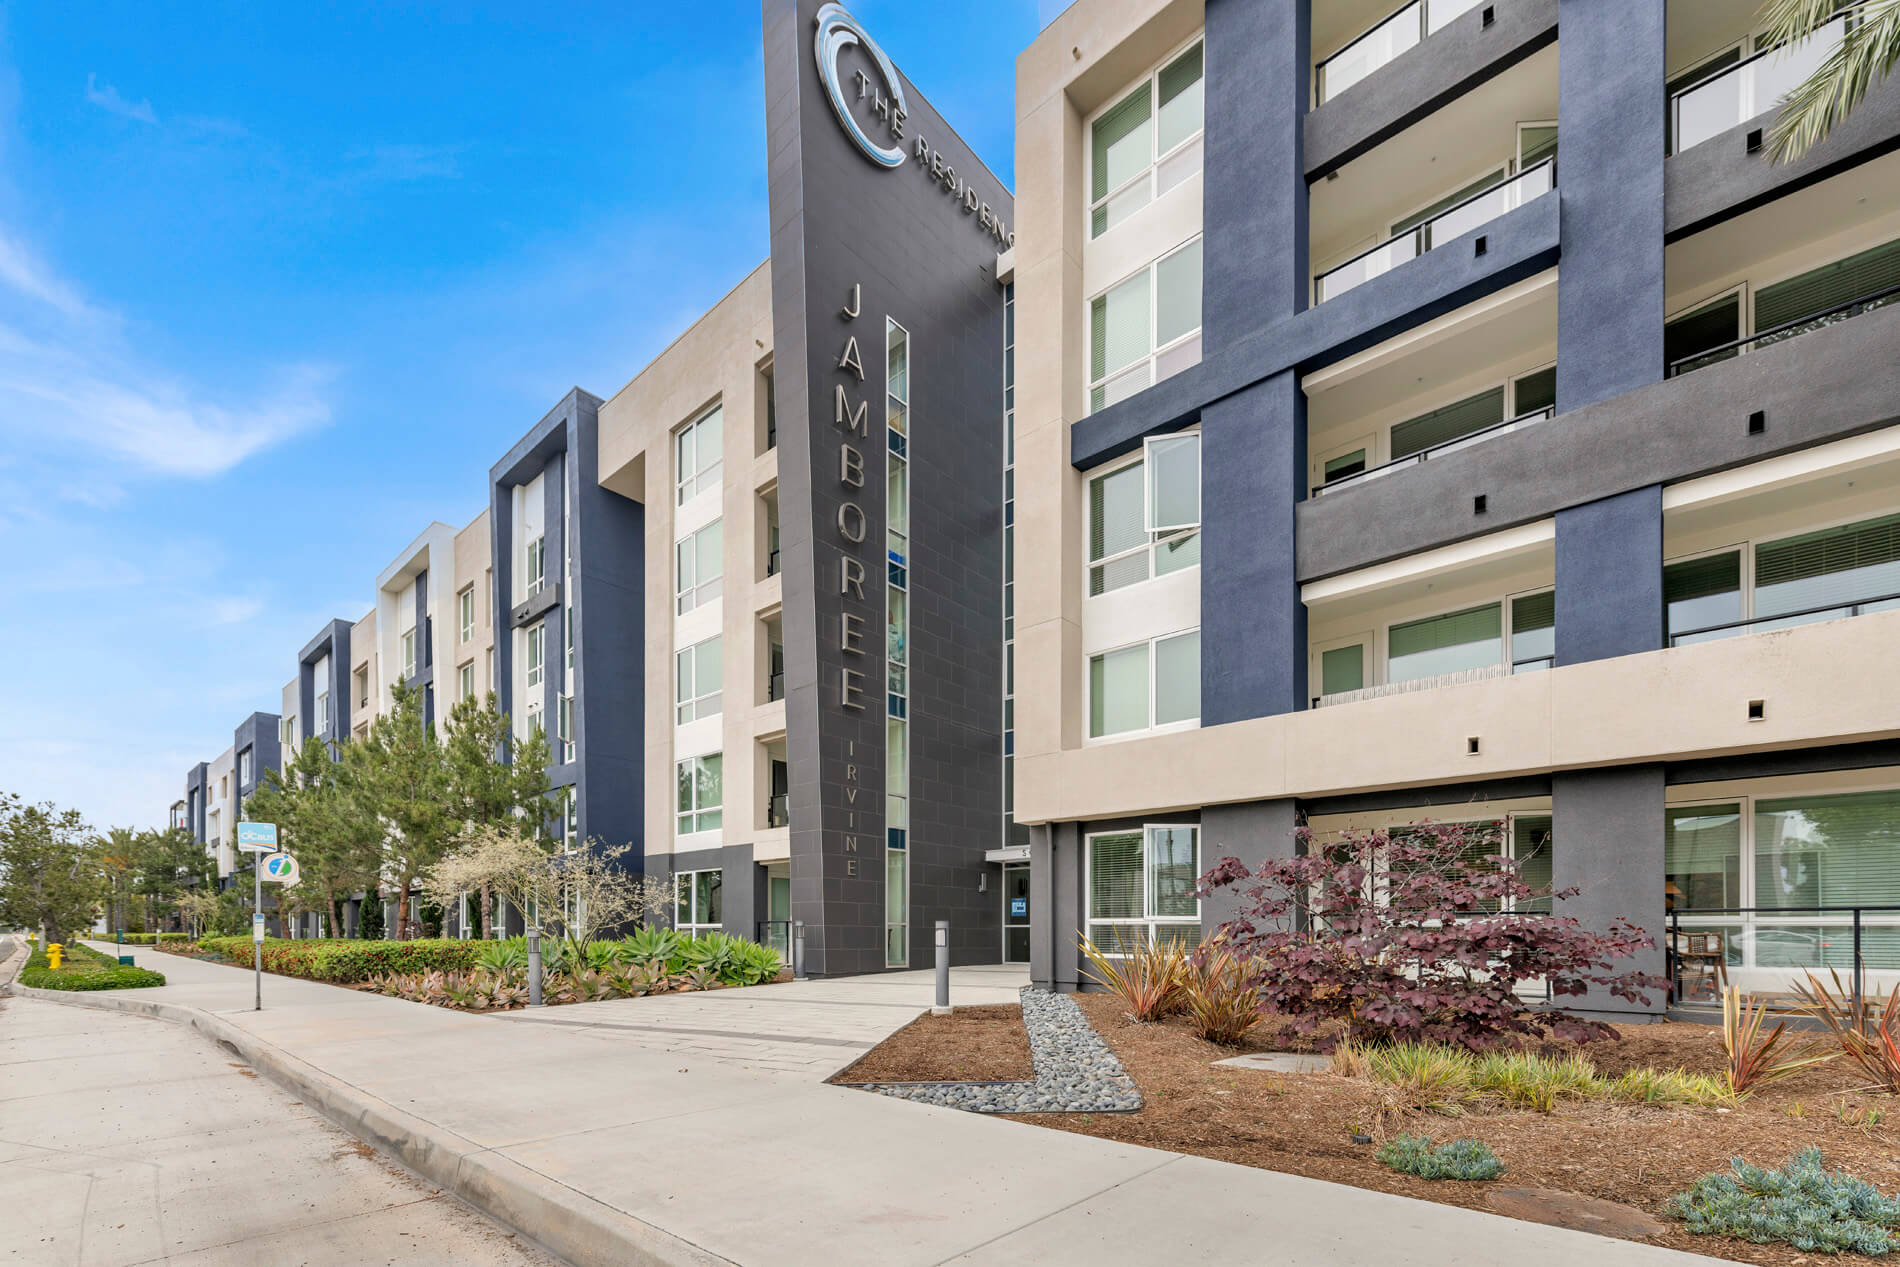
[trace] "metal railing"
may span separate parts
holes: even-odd
[[[1733,907],[1670,910],[1665,953],[1671,1003],[1718,1002],[1732,970],[1755,978],[1786,973],[1788,990],[1743,990],[1747,993],[1788,993],[1810,973],[1831,988],[1835,976],[1844,970],[1856,1017],[1862,1015],[1869,992],[1869,932],[1883,934],[1871,970],[1900,978],[1900,905],[1832,906],[1803,907]]]
[[[1835,52],[1862,15],[1858,6],[1844,9],[1804,38],[1763,50],[1715,72],[1674,94],[1670,102],[1670,120],[1675,152],[1681,152],[1770,110]]]
[[[1478,6],[1484,0],[1415,0],[1384,19],[1318,64],[1315,77],[1316,104],[1323,104],[1380,69],[1464,13]]]
[[[1767,632],[1774,628],[1795,627],[1785,622],[1810,623],[1810,618],[1818,617],[1824,619],[1857,617],[1886,604],[1900,605],[1900,593],[1892,593],[1848,602],[1807,608],[1674,632],[1669,635],[1669,646],[1674,647],[1685,645],[1685,640],[1704,638],[1710,634],[1733,635],[1757,632],[1755,626],[1769,626],[1759,632]],[[1838,618],[1829,613],[1841,613]]]
[[[1468,198],[1317,276],[1315,280],[1315,303],[1323,303],[1433,249],[1437,245],[1463,235],[1554,189],[1557,181],[1556,157],[1546,159]]]
[[[768,578],[778,574],[781,566],[781,551],[775,548],[769,551],[765,573]]]
[[[1674,361],[1668,366],[1667,377],[1674,377],[1772,345],[1891,305],[1900,300],[1900,286],[1895,286],[1818,312]]]
[[[768,827],[780,828],[789,826],[789,811],[788,794],[782,792],[769,795],[768,803]]]
[[[1347,487],[1359,486],[1367,482],[1490,439],[1554,417],[1554,407],[1530,412],[1347,476],[1319,486],[1313,490],[1316,496],[1322,496]]]
[[[785,674],[782,670],[768,674],[767,693],[767,702],[775,702],[785,698]]]

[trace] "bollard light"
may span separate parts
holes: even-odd
[[[933,1015],[948,1015],[951,1011],[949,992],[949,924],[947,920],[937,920],[934,929],[935,951],[935,1001],[932,1009]]]
[[[540,931],[538,926],[529,926],[526,931],[528,950],[528,968],[529,1006],[538,1007],[543,1005],[542,989],[542,957],[540,943]]]
[[[793,920],[793,974],[795,980],[806,980],[805,953],[806,924],[804,920]]]

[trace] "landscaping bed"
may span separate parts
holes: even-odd
[[[1025,1081],[1035,1076],[1020,1004],[958,1007],[949,1016],[921,1015],[832,1079],[841,1083],[906,1082],[982,1082]]]
[[[1824,1261],[1789,1246],[1691,1234],[1665,1212],[1665,1203],[1709,1172],[1726,1171],[1732,1156],[1777,1167],[1807,1145],[1819,1145],[1828,1167],[1849,1170],[1890,1193],[1900,1188],[1900,1134],[1894,1098],[1855,1090],[1865,1082],[1842,1061],[1801,1071],[1731,1104],[1650,1106],[1604,1095],[1563,1101],[1549,1113],[1516,1109],[1485,1099],[1453,1104],[1451,1113],[1423,1107],[1392,1084],[1330,1072],[1295,1075],[1216,1067],[1216,1059],[1292,1046],[1269,1022],[1236,1047],[1216,1046],[1195,1036],[1182,1016],[1136,1025],[1112,995],[1072,996],[1142,1091],[1144,1105],[1134,1113],[1017,1115],[1019,1121],[1476,1209],[1490,1209],[1502,1189],[1548,1189],[1624,1204],[1668,1223],[1666,1232],[1646,1240],[1686,1251],[1767,1265]],[[1695,1024],[1616,1026],[1621,1040],[1586,1044],[1580,1051],[1605,1080],[1636,1070],[1683,1070],[1720,1077],[1725,1061],[1718,1029]],[[1508,1168],[1501,1179],[1483,1183],[1419,1179],[1389,1170],[1373,1157],[1381,1145],[1403,1134],[1473,1138],[1489,1145]],[[1543,1043],[1538,1050],[1554,1057],[1579,1052],[1572,1044]],[[946,1045],[961,1031],[944,1029],[936,1037]],[[954,1064],[957,1054],[940,1051],[932,1059]],[[1850,1253],[1826,1261],[1857,1261]]]
[[[105,955],[77,943],[66,945],[60,968],[52,969],[49,955],[36,944],[16,983],[29,988],[79,992],[163,986],[167,981],[162,974],[142,968],[119,964],[115,957]]]

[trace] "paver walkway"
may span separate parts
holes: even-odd
[[[1678,1265],[1714,1261],[1465,1210],[897,1100],[822,1084],[818,1070],[835,1058],[826,1050],[810,1073],[778,1066],[817,1037],[856,1044],[929,1004],[928,974],[565,1007],[527,1016],[474,1016],[288,978],[265,978],[265,1011],[252,1013],[249,972],[141,950],[172,982],[158,990],[121,992],[204,1009],[379,1101],[453,1133],[466,1151],[530,1170],[720,1260],[745,1264],[1130,1263],[1218,1260],[1244,1263],[1602,1267],[1606,1264]],[[1017,978],[1000,971],[961,1002],[1004,996]],[[719,1049],[705,1030],[774,1037],[720,1040],[759,1049]],[[548,1022],[583,1019],[586,1030]]]

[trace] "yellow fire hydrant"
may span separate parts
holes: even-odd
[[[63,954],[63,945],[58,943],[48,943],[47,952],[51,969],[57,972],[60,968]]]

